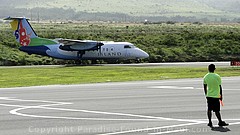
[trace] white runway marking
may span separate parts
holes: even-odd
[[[152,86],[147,88],[156,89],[173,89],[188,90],[192,90],[196,89],[199,90],[203,90],[203,88],[188,87],[178,86]],[[240,91],[240,89],[224,89],[224,91]]]
[[[153,87],[148,87],[150,88],[163,89],[184,89],[182,90],[194,89],[194,87],[185,87],[171,86],[151,86]]]
[[[239,125],[240,123],[240,122],[237,122],[233,123],[229,123],[229,125]]]
[[[63,102],[48,101],[42,100],[29,100],[19,99],[11,97],[0,97],[0,100],[11,101],[17,101],[25,103],[32,103],[30,104],[36,103],[41,105],[28,105],[0,104],[0,106],[12,107],[16,107],[17,108],[12,110],[11,109],[10,114],[27,117],[38,118],[60,119],[77,120],[84,120],[105,121],[156,121],[173,121],[182,122],[186,122],[188,123],[175,125],[165,126],[159,127],[145,128],[134,130],[122,131],[111,133],[104,133],[104,135],[113,135],[130,133],[146,131],[156,130],[168,128],[172,128],[179,127],[196,125],[200,124],[207,123],[207,119],[179,119],[162,117],[148,116],[144,115],[132,114],[123,113],[105,112],[101,111],[81,110],[75,109],[57,108],[51,107],[53,106],[68,105],[73,103]],[[29,114],[21,113],[20,111],[26,110],[28,109],[41,109],[52,110],[63,111],[76,112],[80,112],[96,114],[100,114],[118,116],[122,116],[133,117],[130,119],[124,119],[96,118],[88,118],[70,117],[50,116],[45,116]],[[159,134],[166,134],[173,133],[182,132],[186,131],[186,129],[184,130],[177,130],[162,132],[153,133],[149,133],[150,135]],[[240,122],[233,122],[235,123],[230,123],[230,125],[236,125],[240,124]],[[228,120],[239,121],[240,119],[225,119]]]
[[[189,123],[185,124],[180,124],[176,125],[164,126],[160,127],[146,128],[133,130],[123,131],[111,133],[98,134],[101,135],[113,135],[124,134],[128,133],[141,132],[155,130],[165,129],[178,127],[189,126],[194,125],[201,124],[203,123]]]
[[[185,119],[177,119],[161,117],[150,116],[142,115],[131,114],[121,113],[106,112],[100,111],[81,110],[75,109],[56,108],[50,107],[51,106],[55,106],[71,104],[73,103],[61,102],[48,101],[38,100],[25,100],[21,99],[5,98],[0,98],[2,100],[8,100],[15,101],[28,102],[47,103],[51,103],[49,104],[40,105],[32,106],[12,105],[8,104],[0,104],[2,106],[21,107],[10,111],[11,114],[28,117],[36,117],[43,118],[62,119],[72,119],[91,120],[105,120],[105,121],[109,120],[114,121],[114,120],[119,121],[164,121],[162,120],[170,121],[189,122],[202,122],[200,121],[191,120]],[[49,116],[45,116],[33,115],[21,113],[18,111],[29,109],[37,109],[35,108],[41,109],[54,110],[63,111],[80,112],[98,114],[113,115],[118,116],[122,116],[135,117],[135,119],[116,119],[98,118],[85,118],[71,117],[67,117]]]
[[[156,135],[167,134],[171,133],[184,132],[188,131],[188,129],[182,129],[178,130],[175,130],[162,132],[150,133],[148,134],[151,135]]]

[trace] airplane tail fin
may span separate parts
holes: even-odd
[[[29,20],[24,17],[9,17],[4,19],[5,20],[13,20],[10,23],[12,28],[14,31],[14,33],[13,33],[15,37],[17,42],[20,43],[21,46],[36,46],[52,44],[56,44],[56,42],[52,40],[41,38],[39,38],[33,29],[28,21]]]
[[[31,42],[32,37],[33,38],[37,38],[38,37],[34,30],[32,28],[28,21],[25,17],[21,17],[15,18],[9,17],[3,20],[12,20],[14,21],[10,22],[11,26],[14,31],[14,35],[16,38],[17,42],[18,42],[23,46],[29,46]]]

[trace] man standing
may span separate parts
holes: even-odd
[[[228,124],[223,121],[222,122],[220,111],[220,104],[219,100],[221,100],[223,99],[221,83],[221,79],[219,75],[215,73],[214,72],[215,68],[216,69],[214,64],[210,64],[208,67],[209,73],[207,73],[204,77],[204,91],[207,99],[208,107],[207,114],[209,121],[208,126],[211,127],[213,126],[212,123],[211,119],[212,115],[212,111],[214,111],[217,118],[219,122],[218,125],[221,126],[226,126],[230,125]]]

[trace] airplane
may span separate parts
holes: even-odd
[[[137,61],[141,59],[147,58],[150,56],[146,52],[140,49],[131,43],[127,42],[100,41],[88,40],[82,40],[64,39],[60,38],[54,39],[49,39],[38,37],[36,33],[30,24],[28,20],[24,17],[8,17],[3,20],[11,20],[10,24],[14,31],[14,35],[17,41],[22,46],[18,49],[29,54],[34,54],[51,57],[59,59],[68,60],[135,60]]]

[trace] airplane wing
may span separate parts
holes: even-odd
[[[105,45],[101,42],[89,40],[79,40],[65,39],[61,39],[57,41],[62,44],[60,47],[60,49],[68,51],[85,51],[96,50],[101,49],[99,48],[103,45]]]

